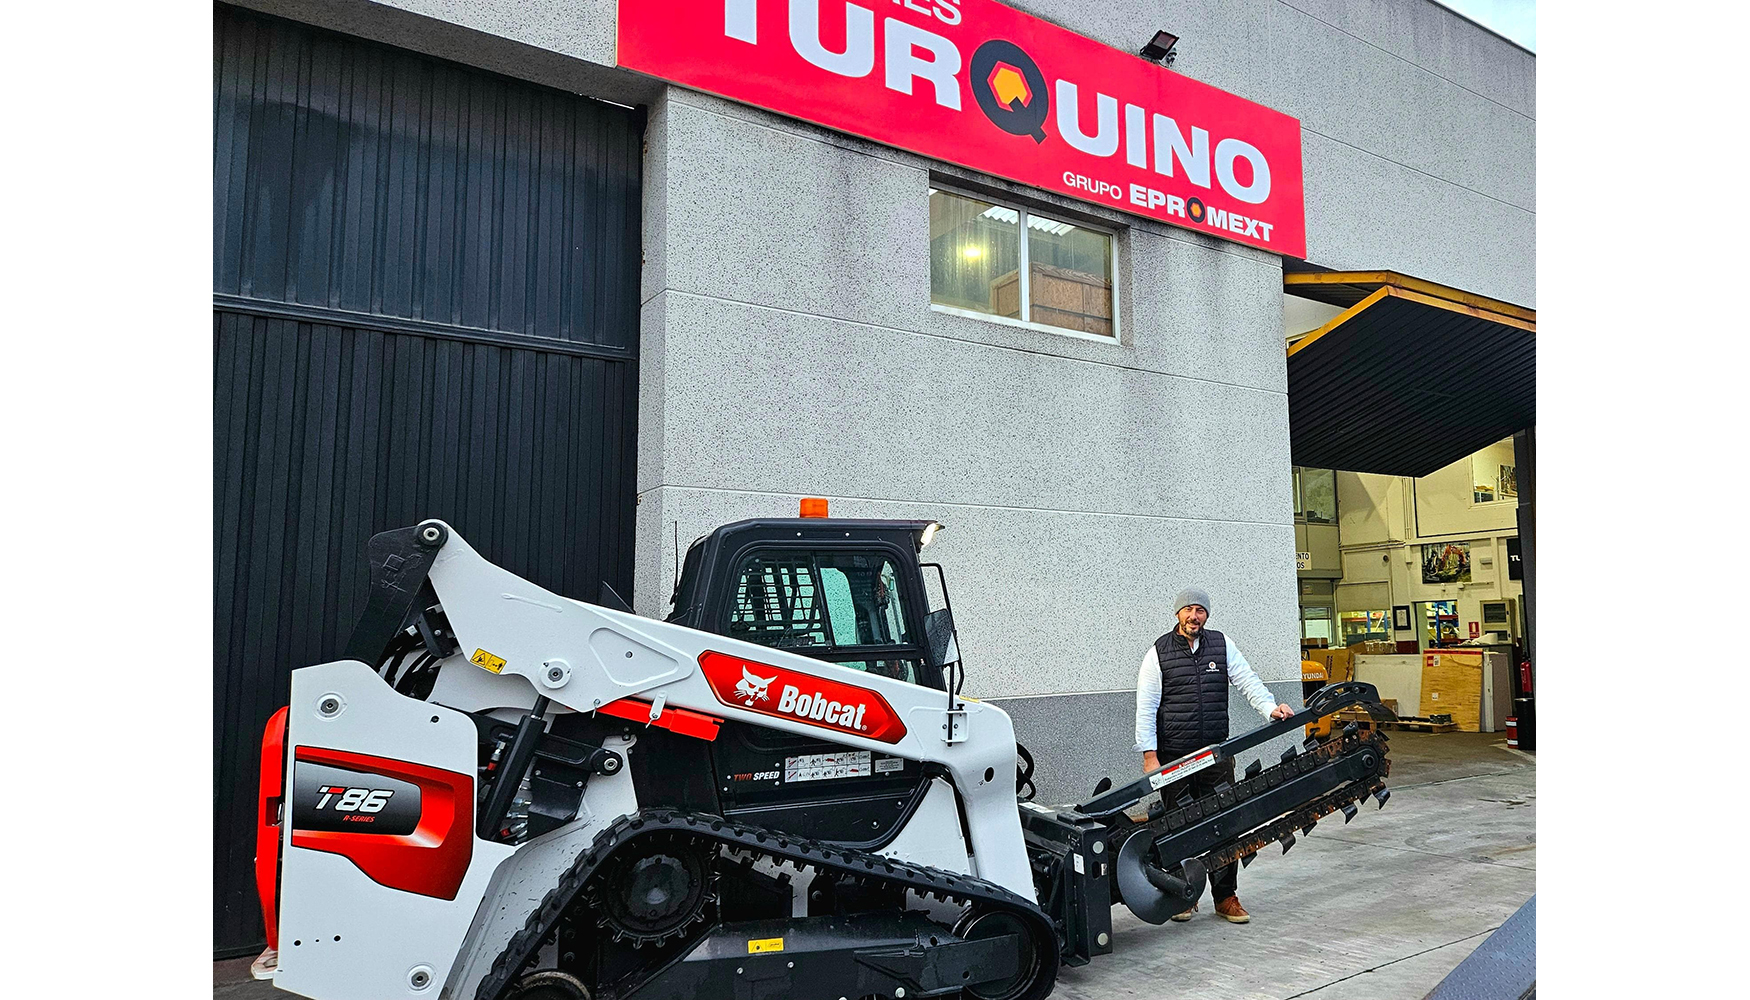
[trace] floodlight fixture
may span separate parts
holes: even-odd
[[[1173,59],[1175,46],[1180,37],[1165,30],[1155,32],[1153,38],[1138,52],[1143,58],[1166,65],[1170,65]]]

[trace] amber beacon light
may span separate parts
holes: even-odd
[[[819,497],[803,497],[800,501],[800,507],[799,516],[805,518],[824,518],[828,516],[828,499]]]

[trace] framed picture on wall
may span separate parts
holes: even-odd
[[[1427,544],[1422,546],[1422,582],[1428,584],[1453,583],[1466,583],[1471,582],[1470,541]]]
[[[1500,465],[1497,485],[1500,497],[1517,496],[1516,480],[1516,466]]]
[[[1409,606],[1393,606],[1393,626],[1396,631],[1409,631],[1412,627],[1411,610]]]

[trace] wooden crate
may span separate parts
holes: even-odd
[[[1029,278],[1031,297],[1030,321],[1039,323],[1108,336],[1112,334],[1111,282],[1096,275],[1043,264],[1033,264]],[[991,309],[999,315],[1015,317],[1020,315],[1019,272],[1015,271],[1001,276],[991,282]]]
[[[1454,655],[1431,651],[1425,653],[1422,674],[1421,708],[1425,714],[1450,714],[1459,731],[1477,732],[1481,730],[1482,666],[1475,656]]]

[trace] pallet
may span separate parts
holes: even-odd
[[[1411,718],[1402,718],[1395,721],[1373,723],[1380,729],[1432,733],[1441,733],[1457,731],[1459,727],[1455,722],[1446,722],[1436,723],[1425,719]]]
[[[1364,713],[1351,713],[1346,711],[1334,714],[1332,718],[1334,727],[1339,729],[1351,722],[1356,723],[1361,731],[1373,729],[1433,733],[1442,733],[1456,731],[1460,728],[1452,720],[1436,722],[1430,719],[1417,717],[1403,717],[1394,721],[1377,721]]]

